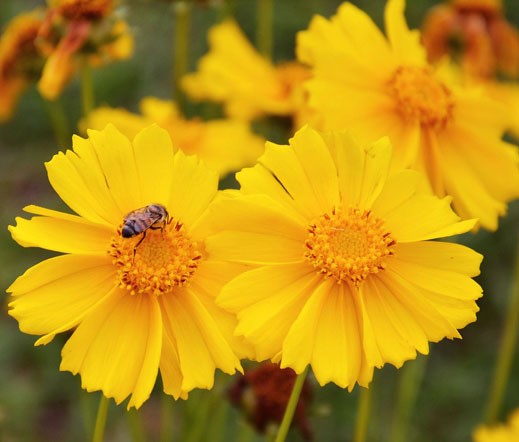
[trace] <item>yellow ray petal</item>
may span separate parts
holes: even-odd
[[[166,206],[172,210],[171,215],[181,222],[187,225],[190,229],[194,229],[197,222],[217,193],[218,183],[218,177],[217,173],[210,170],[194,156],[187,156],[180,151],[175,154],[173,167],[169,202]]]
[[[462,274],[467,276],[474,277],[480,274],[479,268],[483,258],[482,255],[465,246],[459,244],[436,241],[426,241],[428,242],[406,243],[396,244],[394,251],[399,260],[413,263],[424,268],[441,269]]]
[[[48,259],[30,268],[11,285],[7,290],[13,297],[9,305],[9,314],[18,320],[20,328],[23,332],[38,335],[50,335],[50,340],[45,340],[40,343],[48,343],[55,334],[71,329],[75,326],[110,293],[116,285],[115,272],[108,256],[99,257],[95,256],[65,255]]]
[[[160,370],[164,392],[171,395],[176,399],[187,399],[188,395],[188,392],[182,390],[182,375],[180,367],[180,362],[176,345],[174,338],[169,335],[166,327],[163,334],[163,345],[160,363]]]
[[[447,197],[440,199],[431,195],[418,194],[406,200],[386,214],[384,218],[385,223],[391,233],[391,236],[398,242],[409,242],[425,240],[455,235],[466,232],[473,228],[478,220],[459,221],[459,217],[453,212],[450,206],[451,198]]]
[[[184,289],[176,293],[161,297],[160,302],[164,320],[164,326],[170,336],[174,337],[177,346],[182,376],[181,390],[189,391],[195,388],[211,389],[213,385],[215,368],[220,368],[224,371],[231,374],[237,369],[241,371],[241,367],[237,358],[232,352],[229,345],[222,336],[214,321],[193,294]]]
[[[142,193],[139,183],[139,173],[137,167],[134,149],[129,139],[111,124],[108,124],[103,131],[88,130],[88,133],[90,142],[99,162],[99,166],[105,179],[105,183],[123,216],[127,213],[141,206],[143,199]]]
[[[339,204],[339,193],[336,168],[322,137],[314,130],[306,126],[297,132],[290,141],[291,148],[267,142],[265,154],[257,160],[273,173],[293,198],[301,213],[305,213],[310,218],[326,213]]]
[[[390,316],[393,312],[385,297],[393,295],[374,277],[366,279],[361,287],[359,299],[362,310],[363,326],[363,344],[366,356],[366,363],[370,366],[380,367],[388,362],[397,367],[401,366],[405,360],[416,358],[416,346],[418,343],[424,352],[428,343],[423,341],[423,331],[411,340],[405,327],[412,326],[414,330],[418,332],[416,324],[397,324]]]
[[[401,63],[426,65],[426,56],[425,49],[421,46],[420,39],[420,33],[417,31],[410,31],[407,25],[404,14],[405,4],[405,0],[389,0],[386,5],[385,12],[385,27],[388,38],[395,53],[399,56]]]
[[[347,284],[340,284],[330,291],[323,304],[316,330],[315,343],[312,358],[312,369],[320,386],[332,381],[343,388],[347,387],[351,391],[358,379],[362,363],[361,333],[361,318],[354,301],[350,288]]]
[[[88,222],[82,218],[69,215],[68,217],[56,217],[38,216],[34,217],[29,220],[17,217],[16,220],[16,226],[9,226],[9,230],[12,235],[14,240],[24,247],[38,247],[64,253],[89,254],[98,254],[105,255],[110,243],[111,236],[114,234],[114,230],[106,227],[106,225],[93,224]]]
[[[173,148],[169,134],[164,130],[160,128],[155,124],[144,129],[137,134],[133,142],[135,158],[139,180],[127,191],[131,192],[136,187],[140,187],[142,199],[139,205],[139,207],[158,202],[164,205],[168,202],[171,188],[171,175],[173,168]]]
[[[88,315],[81,323],[63,348],[60,370],[81,374],[82,387],[89,391],[101,390],[106,397],[112,397],[118,405],[130,395],[129,407],[139,408],[150,395],[157,376],[162,345],[162,323],[160,311],[156,298],[152,296],[130,296],[125,292],[121,291],[108,299],[96,309],[95,313]]]

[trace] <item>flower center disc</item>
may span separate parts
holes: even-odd
[[[306,243],[305,258],[322,274],[328,277],[335,278],[337,282],[350,281],[358,285],[369,275],[385,268],[385,259],[392,254],[392,246],[396,243],[384,228],[382,221],[372,215],[370,211],[365,211],[351,208],[345,213],[335,210],[330,214],[325,214],[308,227],[309,234]]]
[[[127,289],[132,295],[141,294],[148,294],[159,295],[170,292],[176,287],[181,287],[186,285],[198,267],[199,261],[202,256],[198,244],[187,235],[181,223],[165,224],[163,228],[154,230],[150,229],[146,230],[146,237],[138,244],[143,234],[137,235],[131,238],[123,238],[120,233],[113,239],[109,253],[113,258],[113,263],[116,267],[121,288]]]
[[[388,83],[389,93],[395,100],[397,110],[407,122],[418,122],[423,126],[435,129],[443,128],[452,118],[454,103],[450,90],[443,84],[434,78],[429,69],[409,66],[401,66],[394,73]]]

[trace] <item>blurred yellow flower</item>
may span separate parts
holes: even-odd
[[[96,129],[103,129],[108,123],[112,123],[124,134],[131,139],[143,128],[154,123],[167,130],[171,137],[174,148],[178,148],[188,155],[196,154],[212,169],[217,171],[221,177],[228,173],[253,164],[256,159],[263,151],[264,141],[250,131],[248,123],[239,120],[221,119],[210,121],[204,121],[197,119],[186,120],[180,113],[174,102],[151,97],[141,100],[141,115],[133,113],[121,108],[100,107],[91,112],[81,123],[81,130],[85,132],[87,128]]]
[[[165,393],[184,399],[193,388],[212,388],[215,368],[231,374],[242,368],[235,352],[242,356],[245,349],[240,340],[233,335],[235,318],[215,305],[214,299],[220,286],[238,272],[232,265],[213,260],[205,248],[202,232],[209,220],[204,214],[217,192],[218,176],[203,165],[194,156],[188,157],[181,152],[174,153],[169,135],[155,125],[140,132],[132,143],[111,125],[102,131],[89,131],[88,139],[73,137],[73,151],[57,154],[46,164],[50,183],[61,198],[77,215],[68,214],[36,206],[25,207],[25,211],[37,215],[29,220],[17,217],[17,225],[8,227],[14,239],[23,247],[39,247],[64,254],[46,260],[30,268],[10,286],[9,314],[18,321],[22,332],[40,336],[35,345],[48,344],[58,333],[74,330],[63,349],[60,370],[80,373],[83,388],[89,391],[99,390],[119,403],[131,395],[128,406],[138,408],[149,397],[160,369]],[[123,237],[123,221],[132,211],[154,204],[152,211],[140,210],[126,221]],[[128,231],[138,234],[128,238]]]
[[[475,220],[461,221],[450,208],[451,197],[440,199],[428,191],[419,173],[410,169],[389,175],[391,147],[386,137],[364,148],[345,132],[319,133],[305,126],[290,141],[290,147],[267,143],[266,151],[255,167],[241,171],[237,176],[242,190],[219,200],[210,208],[214,227],[219,231],[207,237],[206,244],[209,253],[216,258],[258,267],[241,274],[225,285],[217,299],[219,305],[237,314],[239,323],[235,333],[245,336],[254,346],[258,360],[270,359],[301,373],[309,363],[320,385],[331,382],[351,390],[356,383],[366,387],[372,379],[374,368],[390,363],[399,368],[405,361],[429,352],[429,341],[437,342],[445,338],[460,338],[459,330],[475,320],[478,308],[475,302],[481,295],[481,287],[470,278],[479,274],[481,255],[462,245],[428,240],[463,233],[474,227]]]
[[[40,27],[43,22],[43,10],[36,9],[19,15],[9,22],[2,34],[0,40],[0,122],[10,118],[21,94],[40,74],[43,60],[36,47],[35,43]]]
[[[78,68],[82,57],[84,62],[96,67],[107,62],[129,58],[133,52],[133,38],[126,23],[118,18],[113,11],[114,0],[57,0],[49,2],[49,9],[46,26],[40,31],[40,45],[42,52],[46,53],[48,58],[37,86],[42,96],[49,100],[53,100],[57,98],[67,83],[71,80]],[[58,39],[58,44],[50,43]]]
[[[249,120],[266,115],[292,116],[295,120],[295,125],[300,124],[299,112],[307,112],[305,105],[306,97],[301,85],[309,76],[309,69],[295,62],[288,62],[275,66],[257,52],[235,22],[229,19],[211,28],[209,32],[209,52],[198,61],[198,72],[183,76],[182,87],[189,96],[196,100],[209,100],[224,103],[226,113],[232,117]]]
[[[404,0],[389,0],[385,8],[386,39],[368,15],[350,3],[344,3],[339,9],[337,15],[330,20],[315,16],[308,30],[298,34],[298,55],[301,60],[313,66],[313,77],[308,83],[310,105],[321,116],[323,129],[350,129],[363,142],[369,142],[385,135],[389,136],[394,147],[393,170],[410,167],[425,173],[434,192],[439,196],[452,195],[454,208],[462,218],[479,218],[482,227],[492,230],[497,228],[499,216],[506,213],[507,202],[519,196],[519,160],[516,147],[501,140],[503,132],[509,121],[506,109],[499,103],[486,96],[481,88],[461,87],[459,80],[445,64],[434,68],[427,63],[425,50],[419,43],[420,33],[408,29],[404,16]]]
[[[510,414],[507,425],[502,424],[491,426],[481,426],[477,427],[473,434],[473,442],[517,442],[519,439],[519,409],[517,409],[512,413]]]

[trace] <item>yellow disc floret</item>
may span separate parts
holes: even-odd
[[[393,74],[387,85],[389,95],[393,97],[395,101],[396,110],[407,122],[414,123],[418,122],[423,127],[429,127],[435,129],[443,128],[452,118],[454,106],[454,102],[451,91],[442,83],[433,76],[431,71],[427,68],[408,66],[400,66]]]
[[[150,229],[146,231],[146,237],[139,243],[142,238],[141,234],[131,238],[123,238],[120,233],[113,240],[109,252],[117,269],[120,287],[128,290],[132,295],[141,294],[160,295],[170,292],[176,287],[181,287],[187,284],[199,265],[202,254],[198,244],[189,237],[181,223],[177,222],[163,225],[163,228],[154,230]]]
[[[357,285],[371,274],[376,273],[385,268],[385,262],[388,256],[392,255],[392,247],[395,243],[381,221],[369,211],[351,208],[347,211],[333,210],[331,214],[324,214],[308,227],[309,235],[305,243],[306,248],[304,256],[323,276],[334,278],[338,283],[349,281]]]

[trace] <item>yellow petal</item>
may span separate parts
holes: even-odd
[[[314,130],[306,126],[297,132],[290,141],[291,148],[267,142],[265,154],[257,161],[273,173],[293,199],[300,212],[310,218],[320,215],[329,211],[339,203],[339,193],[336,168],[322,137]]]
[[[176,399],[187,399],[188,395],[188,392],[182,390],[182,375],[180,367],[180,362],[175,340],[168,333],[166,327],[163,336],[163,345],[160,363],[160,370],[163,386],[164,393],[171,395]]]
[[[283,342],[290,328],[321,279],[315,272],[308,273],[304,268],[292,266],[277,266],[275,267],[264,267],[255,271],[251,271],[237,278],[224,289],[221,296],[232,295],[241,289],[242,295],[248,297],[247,302],[253,301],[250,305],[242,309],[238,315],[239,323],[236,329],[236,334],[242,335],[253,344],[257,360],[276,359],[281,350]],[[290,281],[282,272],[285,272],[293,277]],[[249,283],[247,288],[242,287]]]
[[[38,247],[64,253],[87,254],[100,254],[105,255],[110,243],[111,237],[114,233],[113,229],[109,229],[105,225],[93,224],[80,217],[66,214],[58,214],[58,217],[37,216],[28,220],[16,217],[17,226],[8,226],[14,240],[24,247]]]
[[[36,335],[50,335],[50,340],[44,340],[38,343],[48,343],[55,334],[68,330],[76,326],[89,311],[95,308],[98,303],[109,294],[116,284],[114,269],[108,257],[69,255],[63,255],[43,261],[29,269],[15,281],[7,290],[13,297],[9,304],[9,314],[18,320],[21,331]]]
[[[168,202],[171,188],[171,176],[173,168],[173,149],[170,136],[167,132],[156,125],[152,125],[144,129],[138,133],[133,141],[135,159],[139,180],[133,187],[140,187],[142,199],[139,207],[158,202],[164,205]]]
[[[426,64],[426,57],[425,50],[420,43],[420,35],[418,31],[410,31],[406,23],[404,14],[405,0],[389,0],[386,5],[385,12],[385,25],[388,38],[395,53],[399,56],[401,63],[405,63],[409,64],[413,63]]]
[[[467,232],[475,226],[477,220],[459,221],[459,217],[453,212],[450,206],[451,198],[447,197],[440,199],[431,195],[421,194],[417,194],[404,201],[396,199],[400,204],[385,214],[384,219],[385,223],[393,238],[398,242],[410,242],[445,237]]]
[[[222,336],[214,321],[193,294],[186,290],[182,290],[168,296],[160,297],[161,308],[164,320],[164,326],[168,333],[176,342],[182,375],[181,389],[187,392],[195,388],[211,389],[213,385],[215,368],[219,368],[226,372],[231,374],[241,369],[238,358],[232,353],[229,345]]]
[[[230,260],[245,263],[277,263],[298,262],[302,260],[306,235],[305,226],[299,224],[298,220],[292,217],[290,213],[270,199],[262,195],[249,195],[239,198],[221,198],[212,205],[208,216],[211,226],[216,233],[207,237],[205,242],[208,253],[214,260]]]
[[[124,215],[133,210],[142,206],[143,197],[141,189],[139,185],[139,173],[136,161],[134,149],[129,139],[125,136],[110,123],[103,131],[88,130],[89,139],[93,150],[97,156],[99,165],[105,181],[105,185],[109,190],[119,210],[120,214]]]
[[[414,359],[416,355],[416,346],[419,345],[423,352],[427,353],[427,342],[424,338],[423,332],[420,333],[415,323],[409,322],[399,323],[390,316],[394,313],[404,313],[400,310],[395,308],[396,303],[386,297],[392,298],[392,294],[375,276],[365,280],[361,288],[359,298],[361,302],[363,323],[363,345],[366,355],[366,361],[369,366],[381,367],[386,361],[397,367],[401,366],[405,360]],[[415,330],[418,334],[412,337],[409,333],[410,329]]]
[[[162,345],[162,321],[159,307],[156,298],[152,296],[129,296],[125,291],[117,292],[84,319],[63,348],[60,370],[81,374],[82,387],[89,391],[101,390],[106,397],[112,397],[118,405],[130,395],[129,407],[139,408],[150,395],[157,377]]]
[[[197,222],[217,193],[218,185],[218,177],[217,173],[209,169],[194,156],[187,156],[180,151],[175,154],[173,168],[171,172],[172,177],[169,202],[166,206],[172,210],[171,215],[181,222],[187,225],[190,229],[194,229]]]
[[[312,360],[316,341],[316,332],[321,315],[322,309],[330,293],[334,288],[334,281],[330,279],[322,281],[307,298],[307,300],[304,304],[291,324],[285,339],[283,340],[281,367],[291,367],[297,373],[301,373]]]
[[[442,241],[425,241],[427,242],[405,243],[395,245],[395,254],[399,260],[411,262],[424,268],[441,269],[462,274],[473,278],[481,273],[479,269],[483,256],[469,248],[460,244],[450,243]]]

